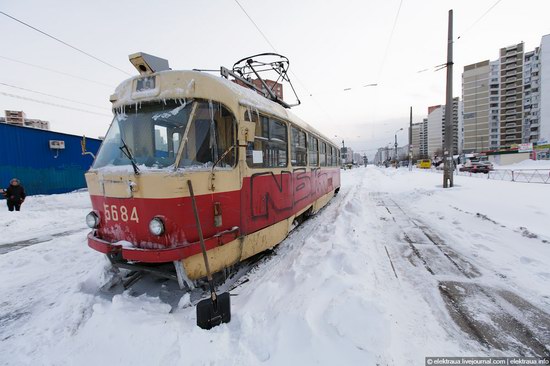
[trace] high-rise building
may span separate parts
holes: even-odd
[[[524,58],[524,71],[523,78],[524,84],[523,103],[524,113],[522,131],[522,142],[525,143],[535,142],[539,141],[540,111],[540,49],[538,46],[534,51],[526,52]]]
[[[491,66],[489,60],[485,60],[477,63],[465,66],[462,76],[462,89],[463,107],[464,135],[463,150],[468,153],[482,151],[487,149],[489,145],[489,109],[490,103],[489,90],[491,70]],[[498,104],[498,95],[490,98],[497,98],[491,102]],[[490,92],[495,92],[492,88]],[[496,90],[497,95],[499,90]]]
[[[343,147],[341,148],[340,148],[342,163],[343,164],[350,164],[353,162],[354,154],[353,150],[349,147]]]
[[[427,150],[427,117],[421,122],[413,123],[412,128],[412,145],[411,150],[413,159],[427,158],[428,155]]]
[[[463,152],[464,127],[463,118],[463,103],[457,96],[453,100],[453,111],[452,115],[453,119],[453,155],[460,154]]]
[[[462,85],[464,106],[464,152],[473,152],[509,148],[521,143],[530,143],[547,144],[550,140],[550,34],[542,37],[540,47],[525,53],[523,42],[499,50],[499,59],[494,61],[483,61],[465,66],[462,77],[463,81]]]
[[[431,158],[435,155],[442,156],[443,151],[443,147],[442,143],[443,139],[442,133],[442,129],[444,117],[444,106],[440,105],[428,107],[427,128],[428,135],[427,144],[428,150],[428,154]]]
[[[445,118],[445,111],[446,107],[443,105],[428,107],[427,130],[427,152],[430,157],[437,156],[443,156],[444,152]],[[457,154],[462,153],[463,129],[463,103],[456,96],[453,100],[453,109],[452,113],[453,127],[453,154]]]
[[[539,97],[539,124],[538,128],[539,132],[538,135],[539,141],[538,139],[539,144],[546,144],[550,143],[550,35],[546,35],[542,37],[539,54],[538,56],[540,64],[539,79],[540,84],[539,88],[540,92]],[[531,130],[535,129],[535,126],[531,125]]]
[[[500,146],[508,146],[522,143],[523,121],[523,95],[524,91],[523,86],[524,43],[518,44],[500,49]]]
[[[489,149],[494,150],[498,149],[500,145],[500,117],[499,113],[500,107],[500,60],[490,61],[489,88],[489,129]]]

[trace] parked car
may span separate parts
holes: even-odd
[[[491,163],[487,162],[472,162],[464,164],[461,168],[460,166],[459,171],[464,171],[474,173],[484,173],[486,174],[493,170],[493,166]]]

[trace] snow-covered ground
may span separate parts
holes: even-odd
[[[528,159],[514,164],[502,165],[494,164],[494,169],[507,169],[511,170],[518,169],[539,169],[550,170],[550,160],[534,160]]]
[[[513,183],[458,176],[453,189],[442,189],[442,176],[417,170],[365,168],[342,171],[342,191],[325,209],[293,231],[270,258],[249,274],[250,281],[233,290],[231,322],[208,331],[197,328],[193,307],[172,308],[157,298],[124,293],[109,300],[96,293],[108,277],[108,264],[102,255],[87,247],[84,217],[91,207],[86,193],[29,197],[18,214],[0,210],[0,279],[0,365],[263,365],[423,365],[425,356],[541,355],[550,345],[550,203],[550,185]]]

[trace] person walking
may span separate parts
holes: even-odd
[[[24,188],[20,183],[20,182],[17,178],[13,178],[10,182],[10,184],[6,190],[5,189],[3,193],[7,200],[8,211],[20,211],[21,204],[25,201],[26,196]]]

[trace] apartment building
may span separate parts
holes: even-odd
[[[351,164],[353,161],[353,155],[354,153],[352,148],[348,147],[343,147],[341,148],[340,148],[342,164]]]
[[[523,121],[524,117],[523,102],[524,85],[523,84],[524,47],[523,42],[518,44],[500,49],[500,142],[500,146],[508,146],[522,143]]]
[[[428,136],[427,140],[428,154],[431,158],[435,155],[441,156],[443,151],[443,143],[442,126],[444,126],[444,106],[440,105],[428,107],[427,128]]]
[[[414,159],[425,158],[428,156],[427,139],[428,135],[427,128],[427,117],[421,122],[413,123],[412,128],[412,144],[411,151]]]
[[[539,98],[539,121],[538,132],[539,144],[546,144],[550,143],[550,35],[546,35],[542,37],[538,58],[539,60],[540,68],[538,82],[540,83],[539,90],[540,91]],[[537,128],[535,125],[531,124],[531,131]]]
[[[463,119],[464,123],[464,139],[463,148],[464,152],[468,153],[487,150],[489,145],[489,114],[490,98],[495,98],[494,94],[490,97],[490,88],[491,66],[489,59],[477,63],[465,66],[462,76]],[[498,104],[498,90],[496,90],[497,96],[492,102]],[[496,91],[491,87],[491,94]]]
[[[37,128],[38,129],[49,130],[50,128],[49,122],[37,119],[30,119],[26,118],[26,114],[22,111],[5,110],[5,114],[4,118],[0,119],[0,123],[5,123],[18,126]]]
[[[490,67],[489,82],[489,149],[494,150],[498,149],[500,145],[500,117],[499,113],[500,109],[500,60],[489,62]]]
[[[540,102],[540,61],[539,56],[540,48],[537,47],[534,51],[526,52],[524,58],[523,89],[524,87],[523,100],[523,107],[524,109],[522,125],[522,143],[538,142],[539,138],[539,128]]]
[[[465,66],[462,76],[463,82],[462,86],[464,105],[464,151],[468,153],[505,148],[522,143],[533,143],[544,144],[550,142],[550,34],[542,37],[541,46],[525,53],[523,42],[499,49],[499,60],[491,61],[487,60]]]
[[[428,108],[427,129],[427,154],[431,157],[436,156],[443,156],[445,140],[444,138],[445,132],[445,105],[436,105]],[[463,104],[457,96],[453,100],[452,122],[453,120],[453,134],[452,138],[453,154],[458,154],[462,153],[464,127],[463,118]]]

